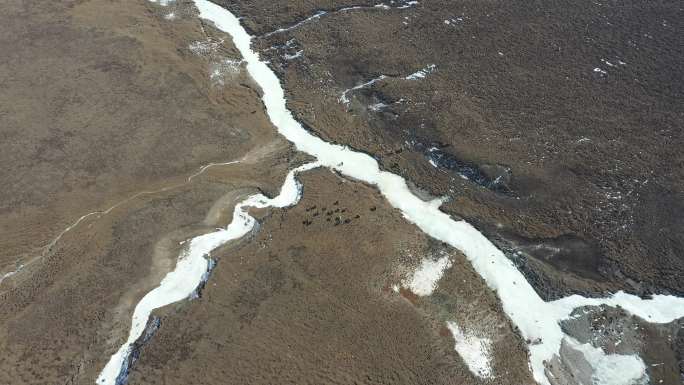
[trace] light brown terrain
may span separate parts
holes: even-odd
[[[300,175],[304,188],[303,198],[297,206],[263,213],[263,225],[252,239],[217,254],[217,264],[200,299],[179,304],[161,312],[160,329],[143,349],[129,381],[133,384],[399,384],[428,384],[533,383],[527,368],[527,356],[522,341],[499,310],[496,298],[459,252],[428,238],[414,226],[407,223],[373,188],[341,178],[327,170],[319,169]],[[495,381],[480,380],[471,373],[456,353],[451,335],[445,326],[445,321],[452,321],[493,340]],[[431,297],[418,297],[403,288],[399,293],[392,289],[425,258],[434,258],[443,253],[449,254],[455,263],[447,271],[437,291]]]
[[[219,60],[235,56],[230,48],[214,42],[215,49],[197,54],[190,49],[191,44],[198,42],[210,47],[211,30],[204,31],[198,19],[190,14],[172,24],[164,21],[160,10],[142,1],[101,1],[69,2],[13,1],[3,6],[0,43],[3,53],[0,66],[0,124],[2,128],[0,160],[4,165],[0,171],[0,231],[3,235],[3,246],[0,250],[0,274],[45,253],[52,240],[84,214],[108,208],[136,194],[177,184],[209,163],[235,160],[254,147],[275,137],[260,109],[260,103],[248,79],[235,79],[236,87],[225,88],[211,80],[208,73]]]
[[[277,191],[288,168],[289,147],[269,125],[250,79],[238,70],[222,73],[221,83],[209,77],[218,62],[235,54],[231,47],[212,39],[213,30],[202,26],[191,7],[172,25],[163,22],[163,13],[152,4],[138,1],[20,2],[6,4],[0,17],[2,60],[0,67],[2,139],[0,153],[3,163],[0,192],[1,275],[25,265],[0,283],[0,384],[91,384],[111,349],[127,335],[133,305],[173,267],[180,248],[179,241],[223,225],[231,218],[225,215],[237,196],[259,188],[269,193]],[[203,166],[241,159],[238,172],[235,165]],[[212,49],[191,50],[194,42],[201,42]]]

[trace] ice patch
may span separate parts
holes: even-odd
[[[378,112],[387,107],[388,107],[388,105],[384,103],[376,103],[369,106],[369,109],[374,112]]]
[[[395,1],[393,0],[389,3],[393,5],[388,5],[383,3],[375,5],[374,8],[378,8],[388,10],[393,8],[398,9],[405,9],[414,7],[418,5],[418,1],[411,1],[403,2],[403,5],[396,6],[394,5]],[[366,8],[364,7],[357,7],[360,8]]]
[[[291,60],[301,57],[303,53],[303,50],[299,50],[294,54],[287,54],[283,55],[283,58],[288,61]]]
[[[604,70],[598,67],[597,67],[593,69],[594,74],[595,73],[597,73],[603,76],[603,75],[607,75],[607,71]]]
[[[464,16],[454,18],[446,19],[443,21],[445,25],[450,25],[455,26],[458,24],[463,22],[464,20]]]
[[[441,278],[446,270],[452,266],[452,262],[448,256],[444,256],[435,261],[431,259],[425,258],[421,261],[421,264],[410,279],[402,282],[402,285],[409,288],[413,293],[419,296],[430,296],[436,288],[438,282]]]
[[[153,3],[159,4],[161,6],[167,6],[176,2],[176,0],[149,0]]]
[[[646,373],[646,365],[638,356],[634,355],[605,354],[602,349],[594,347],[590,344],[581,344],[570,339],[566,339],[570,346],[582,353],[593,369],[592,379],[592,385],[640,385],[648,383],[648,377]]]
[[[467,334],[462,331],[455,322],[447,321],[447,327],[450,331],[455,341],[455,349],[459,355],[467,365],[470,371],[478,377],[483,378],[493,378],[493,374],[491,366],[491,339],[479,337],[472,334]]]
[[[216,41],[209,39],[204,41],[195,41],[190,43],[188,47],[191,52],[196,55],[203,56],[209,55],[216,52],[224,42],[222,40]]]
[[[224,60],[211,64],[210,79],[214,84],[223,86],[227,77],[231,77],[235,75],[240,73],[242,61],[241,60],[225,59]]]
[[[397,7],[397,9],[405,9],[417,6],[420,3],[417,1],[409,1],[402,5]]]
[[[607,60],[602,58],[601,61],[602,62],[606,65],[610,67],[614,67],[617,66]]]

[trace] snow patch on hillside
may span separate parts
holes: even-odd
[[[413,273],[412,277],[402,282],[403,286],[408,288],[415,294],[419,296],[430,296],[436,288],[439,280],[441,279],[445,271],[453,265],[449,257],[445,255],[437,260],[433,260],[428,258],[424,258],[417,270]]]
[[[446,324],[455,341],[455,349],[466,364],[471,372],[478,377],[483,378],[493,378],[493,373],[491,366],[491,339],[479,337],[473,334],[467,333],[460,328],[455,322],[449,321]]]

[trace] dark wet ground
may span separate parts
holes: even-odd
[[[369,8],[350,12],[332,12],[289,31],[254,41],[283,79],[292,111],[317,134],[331,141],[344,143],[376,156],[385,168],[403,175],[434,195],[448,195],[454,199],[443,208],[453,215],[469,220],[513,255],[524,254],[516,260],[543,297],[552,298],[575,292],[596,295],[620,289],[640,294],[657,293],[684,294],[684,202],[684,157],[680,150],[684,146],[681,63],[684,56],[683,11],[677,1],[575,2],[425,1],[406,9]],[[353,3],[240,1],[227,4],[257,36],[294,23],[319,11]],[[343,91],[382,75],[387,78],[350,93],[348,106],[339,102]],[[421,79],[407,80],[406,76],[434,64],[434,69]]]
[[[628,355],[638,354],[644,361],[651,384],[677,384],[684,380],[684,357],[682,351],[681,337],[684,324],[683,319],[666,324],[654,324],[635,316],[631,316],[620,309],[602,306],[582,308],[575,310],[573,319],[567,320],[562,323],[563,331],[582,343],[590,343],[596,347],[602,348],[606,353]]]

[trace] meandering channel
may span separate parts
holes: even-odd
[[[251,195],[235,206],[232,221],[226,228],[196,237],[192,239],[179,257],[174,270],[166,275],[158,287],[146,294],[136,306],[133,314],[131,329],[127,340],[110,359],[100,374],[96,382],[105,385],[116,385],[125,383],[129,368],[129,362],[134,344],[143,334],[153,310],[182,300],[192,296],[197,288],[202,282],[211,265],[207,257],[212,251],[232,240],[239,239],[248,233],[254,227],[256,220],[245,212],[248,208],[285,207],[296,204],[301,195],[301,185],[294,179],[297,173],[317,167],[319,164],[314,162],[303,165],[289,172],[278,196],[272,199],[260,194]]]
[[[447,214],[439,210],[438,203],[424,201],[412,193],[402,177],[380,169],[377,161],[367,154],[357,152],[345,146],[328,143],[308,132],[293,116],[286,106],[284,91],[277,76],[251,47],[251,37],[232,13],[207,0],[194,0],[202,18],[213,22],[217,28],[229,34],[246,63],[246,69],[263,91],[262,99],[269,117],[278,132],[295,145],[297,149],[316,158],[318,162],[297,168],[289,173],[280,194],[273,200],[257,194],[236,205],[232,223],[225,229],[192,239],[186,253],[180,256],[175,270],[167,275],[159,286],[146,295],[136,307],[128,341],[112,356],[96,382],[103,385],[118,384],[121,376],[125,376],[127,358],[133,343],[143,332],[152,310],[186,298],[193,293],[210,265],[206,256],[213,250],[231,240],[244,236],[256,222],[243,210],[247,207],[284,207],[296,203],[301,189],[295,179],[295,174],[319,165],[336,171],[348,177],[376,186],[391,205],[401,211],[406,219],[434,238],[447,243],[463,252],[475,269],[500,299],[504,311],[526,340],[533,341],[529,346],[531,370],[536,381],[543,385],[550,384],[545,371],[545,363],[559,353],[562,341],[577,347],[590,361],[596,371],[610,370],[615,384],[625,384],[634,379],[634,370],[619,370],[628,367],[646,370],[643,361],[637,356],[606,355],[603,351],[588,344],[580,345],[562,332],[559,322],[567,318],[575,308],[588,305],[619,305],[629,312],[651,322],[666,323],[684,316],[684,298],[660,295],[645,299],[620,292],[602,300],[573,296],[551,302],[544,302],[510,260],[483,235],[467,222],[454,220]]]

